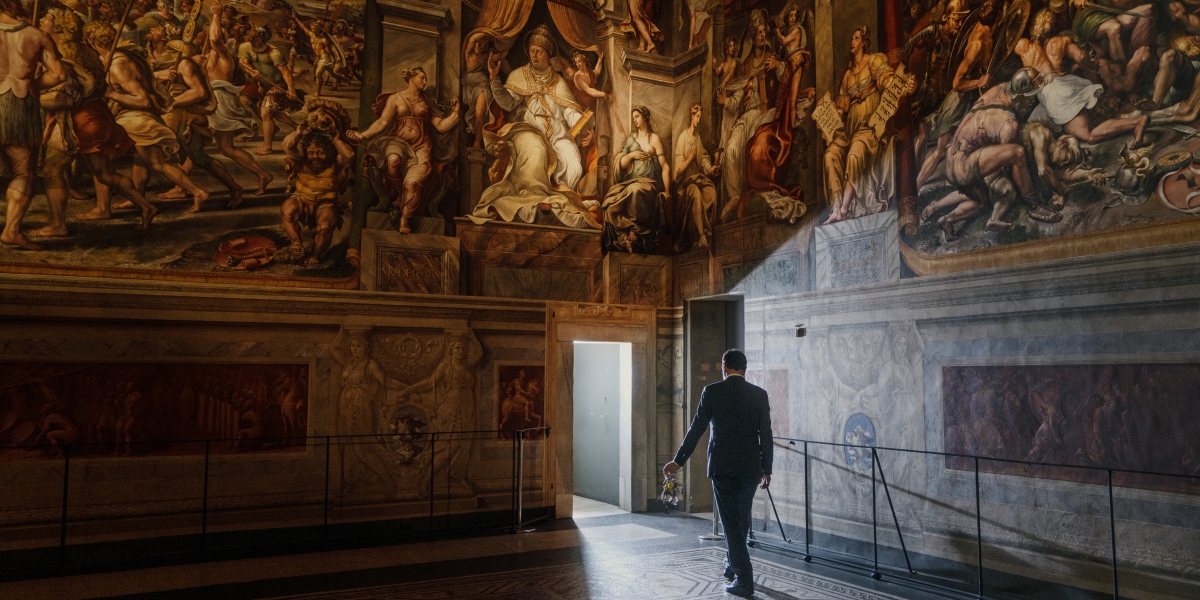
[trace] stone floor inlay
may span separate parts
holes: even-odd
[[[667,600],[730,598],[723,590],[726,581],[720,576],[724,551],[717,548],[702,548],[649,555],[609,557],[587,563],[528,569],[447,579],[406,583],[286,597],[290,599],[323,600],[367,600],[380,599],[403,600],[584,600],[636,600],[653,598]],[[898,600],[897,596],[880,593],[771,562],[754,558],[756,597],[763,600]]]

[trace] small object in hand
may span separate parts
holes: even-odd
[[[674,474],[664,476],[663,490],[659,498],[664,505],[674,507],[678,507],[680,500],[680,487],[677,482]]]

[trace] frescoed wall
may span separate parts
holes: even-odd
[[[1195,423],[1197,406],[1189,400],[1200,372],[1195,364],[1096,364],[1092,365],[945,367],[942,374],[946,451],[1025,461],[1195,475],[1200,473],[1200,445],[1183,432],[1188,423]],[[1102,473],[1068,468],[1039,468],[1010,463],[985,463],[987,471],[1103,483]],[[1195,493],[1194,480],[1175,481],[1121,474],[1119,478],[1124,485]],[[963,469],[970,468],[966,460],[947,458],[947,467]]]
[[[941,1],[830,2],[832,39],[823,56],[834,64],[834,78],[812,112],[823,133],[825,197],[831,208],[825,223],[896,209],[902,237],[899,249],[911,277],[1135,249],[1196,239],[1187,179],[1195,145],[1191,78],[1180,70],[1194,43],[1191,10],[1179,2],[1122,3],[1121,7],[1037,0]]]
[[[38,23],[63,54],[67,80],[42,94],[45,130],[37,132],[51,160],[42,163],[27,211],[10,209],[0,256],[0,270],[8,272],[343,288],[356,286],[355,267],[348,259],[354,152],[348,132],[357,125],[363,78],[365,4],[360,0],[318,4],[275,2],[208,2],[187,0],[161,9],[148,2],[112,2],[77,12],[57,3],[42,2]],[[107,63],[114,74],[106,91],[103,70]],[[119,37],[110,31],[122,22],[126,27]]]
[[[523,269],[528,259],[488,256],[478,239],[539,239],[523,224],[564,228],[582,242],[562,256],[593,268],[609,252],[670,256],[705,251],[724,268],[738,262],[719,253],[717,237],[735,238],[756,217],[792,238],[876,225],[838,225],[894,213],[901,240],[880,251],[903,262],[902,277],[973,270],[1191,241],[1192,84],[1188,75],[1192,15],[1183,3],[1146,3],[1120,20],[1100,8],[1039,0],[658,2],[462,1],[210,4],[188,0],[163,11],[139,2],[77,12],[53,6],[38,23],[64,54],[71,77],[43,98],[49,163],[39,167],[29,200],[14,200],[0,255],[5,272],[354,289],[363,284],[362,230],[463,238],[463,258]],[[154,107],[98,103],[107,91],[88,83],[110,52],[138,74],[116,87],[151,91]],[[111,141],[64,119],[85,109],[114,124]],[[811,267],[796,266],[788,292],[820,287]],[[719,292],[738,289],[737,270],[710,282]],[[119,23],[124,16],[126,31],[115,39],[91,22]],[[495,285],[461,285],[464,294],[498,293]],[[538,290],[512,289],[501,294],[542,298]],[[463,268],[464,282],[485,281]]]
[[[1,460],[26,460],[41,457],[61,457],[65,446],[71,446],[76,457],[168,456],[205,453],[205,446],[193,440],[216,440],[208,450],[213,453],[303,451],[308,431],[309,365],[255,364],[52,363],[8,362],[0,364],[6,384],[0,409]]]
[[[1198,235],[1193,194],[1195,10],[1190,3],[1161,0],[1110,3],[1036,0],[490,0],[180,3],[166,12],[135,1],[116,49],[125,79],[109,83],[116,95],[143,79],[162,96],[154,111],[123,109],[106,89],[48,89],[40,99],[47,136],[24,214],[20,189],[5,197],[5,225],[42,249],[23,249],[6,233],[0,256],[0,411],[1,464],[32,491],[0,495],[0,521],[26,526],[25,508],[50,523],[62,490],[56,440],[102,444],[71,477],[98,486],[114,474],[145,482],[168,463],[191,479],[139,504],[84,494],[80,509],[101,516],[191,510],[200,445],[135,447],[169,431],[172,439],[235,438],[215,447],[215,494],[233,510],[322,503],[326,457],[336,520],[427,511],[431,470],[447,512],[505,511],[510,500],[511,430],[556,422],[570,382],[553,373],[565,339],[546,343],[553,314],[656,317],[647,389],[655,404],[637,447],[646,457],[629,490],[652,489],[690,419],[688,299],[743,297],[751,380],[770,391],[774,435],[873,446],[881,453],[813,445],[810,466],[815,531],[860,543],[871,538],[871,471],[886,473],[904,535],[929,556],[972,562],[973,465],[886,451],[901,448],[1195,472],[1186,389],[1194,383]],[[982,462],[987,567],[1010,570],[1065,557],[1059,579],[1087,586],[1104,552],[1106,491],[1091,474],[1009,468]],[[1177,574],[1195,572],[1200,540],[1177,516],[1194,510],[1194,486],[1116,475],[1114,495],[1123,564]],[[44,0],[38,20],[79,77],[110,47],[87,36],[119,22],[125,3],[99,2],[76,13]],[[571,509],[555,453],[570,436],[526,444],[531,502]],[[801,523],[805,495],[801,448],[781,442],[774,493],[785,525]],[[73,111],[119,123],[131,138],[88,159],[87,128],[62,128]],[[301,431],[329,439],[330,448],[269,441]],[[1060,524],[1082,497],[1089,510],[1076,530]],[[435,438],[433,432],[485,430],[487,439]],[[85,106],[54,104],[73,95],[96,96]],[[107,166],[127,180],[92,181]],[[132,427],[111,418],[131,406]],[[1163,557],[1162,540],[1184,550]],[[195,186],[172,187],[185,171]]]

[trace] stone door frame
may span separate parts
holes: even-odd
[[[656,307],[575,303],[548,303],[546,333],[546,418],[552,429],[544,481],[546,497],[555,497],[556,518],[570,518],[573,513],[573,401],[574,341],[630,343],[632,347],[632,411],[621,416],[619,486],[620,509],[635,512],[645,512],[648,498],[656,495],[655,433],[657,429],[656,390]]]

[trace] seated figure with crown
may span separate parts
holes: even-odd
[[[535,223],[543,213],[552,215],[558,224],[576,228],[600,229],[597,206],[586,206],[575,189],[585,172],[577,139],[585,111],[577,102],[567,81],[551,67],[551,61],[558,53],[557,45],[547,25],[538,25],[525,39],[529,63],[514,69],[501,81],[501,61],[490,60],[488,66],[490,88],[495,102],[504,112],[484,130],[485,147],[496,159],[488,174],[492,185],[485,189],[470,218],[479,225],[497,219],[509,222]]]

